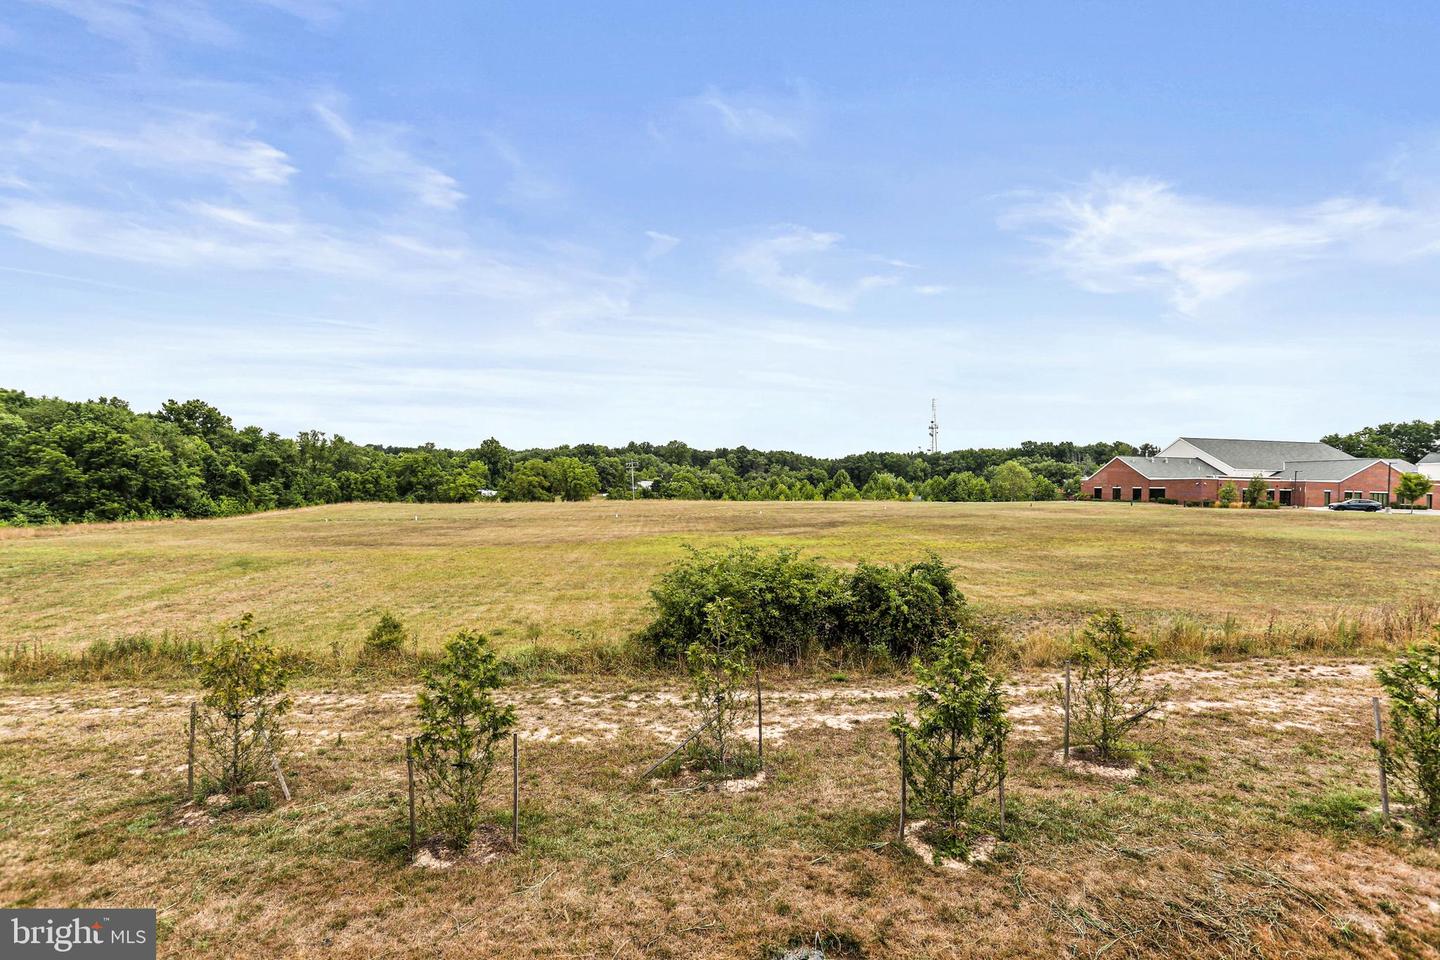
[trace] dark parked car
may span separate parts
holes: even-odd
[[[1329,504],[1329,510],[1355,510],[1367,512],[1376,512],[1384,509],[1384,504],[1376,500],[1364,499],[1351,499]]]

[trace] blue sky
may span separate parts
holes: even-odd
[[[1043,439],[1167,441],[1177,434],[1306,438],[1389,419],[1440,418],[1440,14],[1432,3],[594,4],[381,3],[376,0],[23,0],[0,7],[0,384],[73,398],[118,394],[145,410],[168,398],[203,397],[245,422],[287,433],[316,427],[363,442],[475,444],[490,434],[513,446],[644,440],[786,448],[820,454],[924,445],[930,398],[938,398],[945,449]]]

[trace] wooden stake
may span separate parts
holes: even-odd
[[[512,733],[512,847],[518,849],[519,830],[518,825],[519,797],[519,766],[518,733]]]
[[[1070,724],[1071,702],[1071,664],[1067,661],[1065,668],[1064,705],[1063,748],[1063,762],[1068,764],[1070,752]]]
[[[194,797],[194,773],[196,733],[198,704],[192,701],[190,706],[187,771],[187,788],[189,799],[193,801]]]
[[[413,738],[406,737],[406,755],[408,798],[409,835],[409,846],[412,857],[416,853],[417,845],[417,836],[415,798]]]
[[[291,800],[291,794],[287,783],[270,739],[268,732],[263,732],[264,740],[272,762],[272,768],[281,789],[284,798],[287,802]]]
[[[1385,766],[1385,759],[1386,753],[1383,738],[1380,703],[1378,697],[1372,697],[1375,737],[1379,770],[1379,781],[1383,822],[1388,827],[1390,823],[1390,815],[1387,778]]]
[[[907,749],[908,733],[902,729],[900,737],[900,809],[898,834],[900,842],[904,842],[906,829],[907,797],[906,771],[907,767]]]
[[[1003,841],[1006,835],[1006,806],[1005,773],[1003,753],[1003,744],[1001,757],[1002,767],[998,782],[999,826],[999,839]]]
[[[756,677],[757,717],[757,753],[759,770],[763,773],[764,765],[763,734],[763,703],[760,677],[757,670]]]

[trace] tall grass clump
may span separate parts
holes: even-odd
[[[403,654],[413,641],[403,623],[389,611],[384,611],[365,637],[362,644],[362,654],[368,659],[380,659],[393,658]]]

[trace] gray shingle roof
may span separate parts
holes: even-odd
[[[1148,479],[1158,480],[1165,479],[1187,479],[1216,477],[1219,473],[1209,464],[1196,458],[1120,456],[1118,459]]]
[[[1424,464],[1440,463],[1440,450],[1427,455],[1418,462]]]
[[[1286,461],[1335,461],[1353,458],[1341,450],[1321,442],[1278,441],[1181,437],[1184,441],[1238,470],[1260,470],[1279,471]]]
[[[1275,480],[1282,480],[1294,478],[1297,472],[1299,481],[1326,482],[1337,482],[1345,480],[1376,463],[1384,463],[1384,459],[1374,458],[1350,458],[1312,461],[1287,461]],[[1415,466],[1400,460],[1391,460],[1396,474],[1413,471]]]

